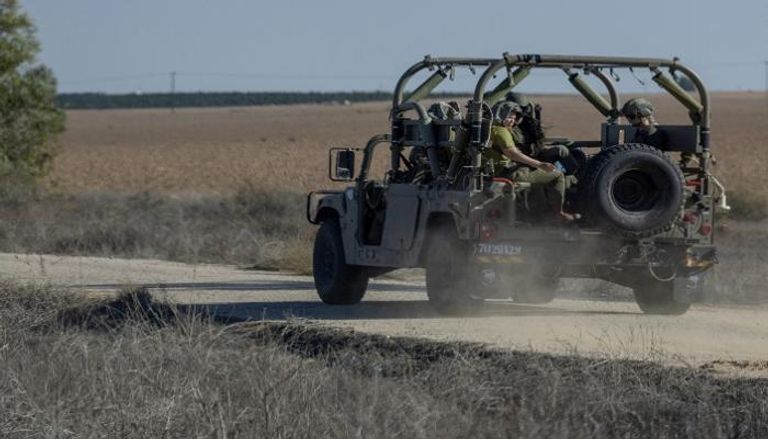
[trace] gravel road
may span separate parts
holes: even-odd
[[[328,306],[321,303],[315,293],[311,277],[264,271],[244,270],[234,266],[212,265],[193,265],[155,260],[119,259],[11,254],[0,254],[0,278],[22,282],[43,282],[96,294],[114,292],[127,286],[147,286],[159,297],[181,304],[209,304],[217,314],[245,320],[305,319],[317,323],[394,336],[422,337],[445,341],[473,341],[500,347],[558,353],[577,353],[612,358],[646,359],[679,364],[721,366],[768,370],[768,307],[718,307],[706,305],[693,306],[686,315],[674,317],[643,315],[633,302],[622,299],[594,300],[563,298],[546,305],[519,305],[505,301],[489,302],[478,315],[470,318],[448,318],[437,315],[428,305],[423,281],[373,280],[362,304],[350,306]]]

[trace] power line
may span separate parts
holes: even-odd
[[[99,77],[87,79],[62,80],[57,81],[61,84],[93,83],[104,82],[123,82],[136,80],[143,79],[155,78],[165,76],[165,74],[153,73],[148,73],[144,74],[128,75],[117,76],[113,76]]]
[[[179,72],[179,74],[186,76],[211,77],[230,77],[243,78],[266,79],[337,79],[341,80],[358,79],[369,79],[373,80],[392,79],[397,75],[345,75],[323,74],[306,74],[284,73],[240,73],[218,72]]]
[[[766,102],[768,105],[768,60],[766,60],[764,61],[765,71],[765,90],[764,90],[766,97]]]

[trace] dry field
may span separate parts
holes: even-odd
[[[66,193],[98,190],[132,193],[147,191],[169,193],[227,193],[248,185],[257,188],[278,188],[298,192],[330,186],[327,176],[327,147],[332,146],[363,146],[370,136],[388,131],[388,102],[341,105],[316,105],[205,109],[181,109],[173,113],[165,109],[140,110],[68,111],[67,131],[61,138],[61,151],[50,180]],[[750,189],[764,198],[768,197],[768,176],[763,159],[768,159],[768,153],[764,149],[768,135],[768,100],[763,93],[715,93],[712,100],[713,148],[719,163],[714,171],[732,188]],[[543,105],[545,124],[550,127],[548,134],[586,140],[599,138],[600,115],[578,96],[548,96],[536,99]],[[684,123],[687,117],[683,108],[668,96],[650,96],[657,106],[658,120],[663,123]],[[388,152],[382,147],[380,158],[384,158]]]
[[[531,350],[507,351],[461,342],[449,343],[362,333],[297,322],[261,322],[223,326],[205,316],[156,302],[142,289],[124,293],[115,300],[89,301],[68,291],[0,283],[0,438],[254,438],[391,438],[494,438],[589,437],[764,438],[768,433],[768,380],[745,377],[722,378],[707,368],[669,368],[647,361],[546,354]]]

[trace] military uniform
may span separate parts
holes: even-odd
[[[565,197],[566,183],[566,177],[561,171],[549,172],[529,167],[512,161],[503,152],[516,146],[512,133],[506,127],[495,125],[491,127],[491,146],[483,153],[483,163],[487,168],[492,166],[494,176],[508,178],[514,181],[529,183],[533,186],[542,186],[545,196],[552,209],[558,212],[562,209]]]
[[[640,143],[653,146],[659,149],[664,150],[668,149],[669,145],[668,139],[665,133],[654,126],[652,126],[648,129],[638,129],[635,133],[633,140],[633,142]]]
[[[669,140],[666,134],[657,128],[654,118],[654,108],[651,102],[643,98],[634,98],[627,101],[622,108],[621,113],[629,120],[638,120],[645,117],[650,126],[635,126],[636,130],[634,137],[630,141],[632,142],[646,144],[657,148],[663,151],[667,151],[670,149]],[[685,152],[681,154],[680,165],[684,167],[692,165],[695,161],[695,157],[693,153]]]
[[[541,141],[534,141],[538,136],[543,140],[544,134],[540,127],[541,107],[537,104],[528,100],[525,96],[514,92],[509,92],[506,97],[506,101],[516,103],[522,108],[523,122],[530,121],[535,124],[535,127],[527,126],[529,132],[526,136],[526,130],[519,125],[512,128],[512,134],[516,145],[520,151],[527,155],[542,161],[550,163],[555,163],[559,162],[566,170],[566,174],[573,174],[579,166],[578,162],[572,157],[570,149],[564,145],[543,145]],[[566,184],[575,184],[575,177],[570,176],[571,182]],[[535,134],[538,129],[539,135]]]

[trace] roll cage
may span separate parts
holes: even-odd
[[[708,93],[699,75],[676,59],[523,54],[505,54],[500,58],[436,58],[428,56],[405,71],[397,83],[393,97],[391,115],[391,172],[396,173],[400,168],[404,146],[422,143],[428,147],[436,141],[430,130],[423,129],[432,123],[420,101],[426,97],[458,68],[485,68],[476,84],[472,98],[469,102],[467,118],[469,135],[468,152],[473,175],[472,190],[480,190],[482,186],[481,154],[485,146],[489,121],[483,116],[490,106],[499,101],[528,75],[532,69],[561,69],[567,79],[606,120],[603,124],[600,143],[591,146],[607,147],[618,143],[622,130],[631,128],[619,124],[621,100],[611,76],[615,69],[647,68],[651,72],[653,81],[670,94],[688,110],[692,124],[683,126],[669,126],[674,138],[681,139],[682,151],[696,152],[701,157],[699,170],[702,175],[707,175],[710,159],[710,106]],[[592,74],[607,88],[608,100],[596,92],[581,76]],[[673,78],[678,74],[682,74],[689,79],[696,89],[698,100],[685,91]],[[425,70],[434,72],[410,92],[406,94],[406,87],[415,75]],[[491,81],[502,69],[506,69],[507,76],[491,91],[486,90]],[[414,120],[403,116],[407,111],[416,111],[418,119]]]

